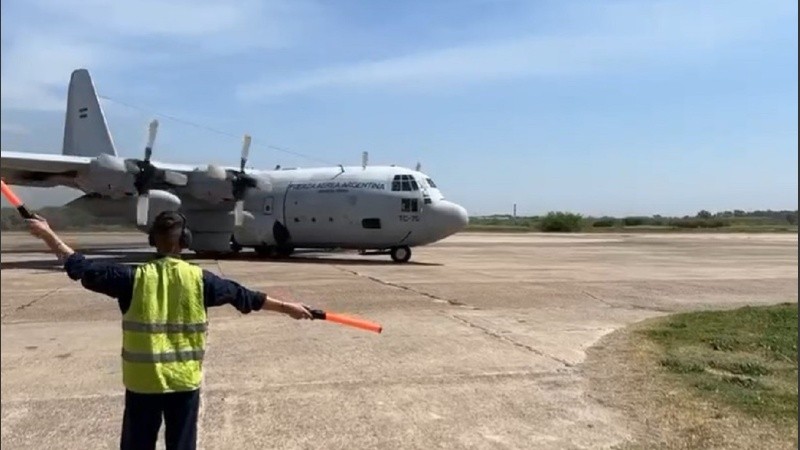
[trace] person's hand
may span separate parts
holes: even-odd
[[[51,235],[52,235],[52,231],[47,221],[42,217],[37,214],[33,218],[29,219],[25,219],[29,229],[29,232],[34,236],[38,238],[43,239]]]
[[[280,311],[281,312],[288,315],[294,319],[298,320],[303,319],[313,319],[311,312],[303,305],[299,303],[281,302]]]

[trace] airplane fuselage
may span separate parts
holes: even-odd
[[[273,187],[269,192],[253,190],[244,203],[248,214],[243,227],[234,231],[235,241],[244,246],[281,245],[287,236],[293,247],[320,248],[388,249],[392,247],[425,245],[444,238],[464,228],[468,221],[466,209],[446,200],[431,179],[423,173],[399,167],[369,166],[365,168],[357,167],[282,170],[269,172]]]

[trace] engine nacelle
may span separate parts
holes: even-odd
[[[196,170],[188,174],[188,181],[187,188],[190,195],[196,199],[212,204],[217,204],[224,201],[228,201],[233,199],[230,181],[224,178],[225,175],[224,170],[217,178],[209,176],[207,171],[200,170]]]
[[[127,171],[124,163],[124,159],[110,155],[102,154],[91,160],[86,177],[81,177],[79,184],[85,191],[114,199],[121,199],[133,194],[135,194],[134,179],[133,175]]]

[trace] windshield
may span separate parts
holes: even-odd
[[[396,175],[392,182],[392,191],[418,191],[419,187],[416,181],[411,175]]]

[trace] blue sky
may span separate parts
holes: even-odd
[[[88,67],[100,94],[113,100],[102,100],[120,155],[141,156],[148,122],[157,112],[235,135],[228,136],[162,117],[155,151],[158,160],[236,164],[241,134],[252,133],[251,164],[262,167],[358,164],[362,150],[370,151],[370,163],[414,166],[418,160],[451,200],[461,203],[473,214],[507,213],[516,202],[519,214],[541,214],[554,209],[595,215],[692,214],[700,210],[798,208],[797,88],[797,3],[793,1],[524,1],[504,0],[380,1],[248,0],[233,2],[199,0],[19,0],[2,2],[2,149],[7,150],[60,153],[67,81],[73,68]],[[63,194],[24,191],[25,195],[60,200]],[[301,158],[273,147],[309,155]]]

